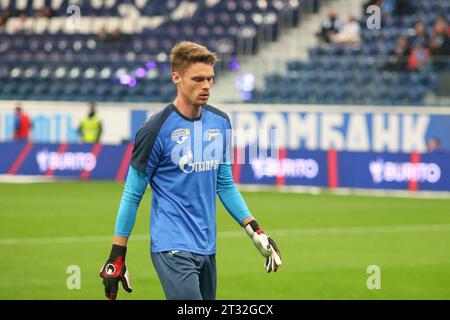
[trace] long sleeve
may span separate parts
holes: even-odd
[[[162,144],[158,136],[162,122],[157,118],[152,118],[137,132],[134,145],[128,174],[117,217],[115,231],[115,235],[129,237],[135,222],[138,207],[148,185],[151,177],[159,163],[160,155],[162,151]]]
[[[149,182],[149,178],[147,174],[138,171],[131,166],[130,166],[118,213],[115,228],[115,235],[127,237],[130,235],[135,222],[138,207]]]
[[[242,196],[237,188],[232,177],[231,164],[220,164],[217,181],[217,193],[222,203],[227,210],[234,219],[240,224],[244,219],[252,216]]]

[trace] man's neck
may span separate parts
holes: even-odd
[[[200,106],[192,105],[187,103],[182,99],[178,97],[173,101],[174,105],[181,114],[186,117],[193,120],[198,119],[201,115],[201,111],[202,107]]]

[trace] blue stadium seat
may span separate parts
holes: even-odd
[[[167,54],[176,41],[187,39],[203,43],[223,56],[217,72],[219,76],[228,56],[237,53],[237,40],[241,35],[243,27],[253,30],[256,34],[249,36],[250,53],[256,53],[261,46],[260,41],[272,41],[257,34],[258,30],[275,27],[276,35],[286,27],[277,20],[282,16],[292,16],[295,23],[299,21],[298,7],[282,6],[270,0],[265,8],[257,1],[237,1],[233,3],[222,0],[214,6],[208,6],[204,1],[196,2],[199,8],[192,17],[179,20],[170,19],[180,1],[152,0],[137,6],[138,2],[123,0],[94,2],[86,1],[80,3],[83,16],[101,17],[120,16],[119,5],[125,3],[135,4],[141,15],[149,17],[163,16],[168,20],[155,29],[145,29],[140,33],[128,34],[121,44],[106,44],[98,41],[95,34],[76,33],[72,34],[45,32],[39,35],[23,34],[8,35],[0,32],[0,92],[2,97],[30,99],[47,98],[88,99],[95,96],[98,100],[145,101],[170,98],[174,93],[174,88],[170,83],[170,67],[162,64],[157,66],[157,85],[147,79],[139,79],[137,86],[132,88],[115,84],[115,72],[121,67],[132,73],[162,52]],[[254,98],[263,101],[301,102],[340,103],[364,102],[369,103],[373,99],[378,103],[420,103],[427,92],[438,90],[438,74],[445,71],[445,67],[432,71],[383,73],[381,69],[385,63],[385,55],[391,53],[399,36],[408,32],[418,21],[423,20],[429,27],[439,14],[443,14],[450,20],[450,3],[446,0],[413,0],[417,8],[416,12],[399,17],[383,18],[383,30],[368,30],[361,20],[361,46],[319,45],[309,49],[309,59],[305,61],[293,60],[286,63],[287,75],[268,75],[265,80],[266,90],[255,91]],[[391,86],[391,90],[381,97],[374,94],[360,95],[364,86]],[[57,4],[54,14],[58,16],[67,16],[66,10],[70,0],[56,1],[44,0],[46,4]],[[29,0],[19,11],[32,14],[36,11]],[[266,25],[262,19],[272,13],[277,18]],[[407,91],[391,92],[402,85]],[[10,0],[12,7],[18,6],[18,1]]]

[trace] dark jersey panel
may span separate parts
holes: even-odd
[[[210,105],[205,105],[204,108],[205,108],[211,112],[220,116],[224,118],[228,121],[229,126],[231,127],[231,123],[228,115],[224,112]]]
[[[131,161],[131,165],[137,170],[141,172],[145,172],[146,167],[154,145],[160,130],[162,126],[167,119],[173,111],[172,105],[167,105],[164,109],[157,113],[152,116],[137,133],[133,149]]]

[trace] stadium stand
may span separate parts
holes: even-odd
[[[219,53],[221,60],[216,73],[225,72],[236,55],[251,55],[257,53],[262,42],[275,41],[285,29],[296,26],[305,10],[304,3],[313,3],[312,10],[316,10],[321,0],[299,1],[276,0],[266,1],[234,0],[230,1],[218,0],[191,1],[185,0],[135,0],[79,1],[57,0],[37,0],[31,1],[8,0],[0,2],[0,82],[0,99],[10,100],[118,101],[145,102],[167,101],[174,97],[175,87],[170,84],[170,73],[168,54],[172,45],[181,40],[191,40],[205,45]],[[76,19],[77,7],[81,16]]]
[[[408,1],[398,0],[396,1],[385,1],[384,5],[392,4],[392,8],[384,7],[381,30],[370,30],[366,24],[368,17],[366,9],[371,3],[383,6],[382,1],[368,1],[364,7],[363,14],[359,20],[360,40],[346,43],[327,42],[323,41],[318,45],[310,49],[307,60],[292,59],[286,64],[287,74],[276,73],[265,76],[265,88],[253,90],[251,99],[246,102],[255,103],[301,103],[336,104],[405,105],[423,105],[427,95],[438,93],[440,80],[450,72],[449,50],[450,28],[448,24],[450,20],[450,2],[443,0],[414,0]]]

